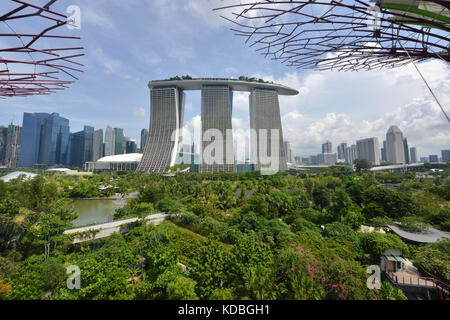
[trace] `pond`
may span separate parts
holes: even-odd
[[[73,226],[81,226],[94,224],[103,223],[110,221],[112,216],[115,212],[116,209],[121,208],[126,204],[126,199],[112,200],[74,200],[74,207],[75,211],[78,215],[77,219],[73,221]]]

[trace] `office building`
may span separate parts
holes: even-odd
[[[115,154],[115,136],[113,127],[107,126],[105,133],[104,150],[104,156],[110,156]]]
[[[39,159],[38,164],[50,166],[53,166],[57,164],[66,164],[67,162],[69,138],[70,133],[69,128],[69,120],[64,118],[60,117],[58,113],[53,113],[45,118],[43,122],[40,142]],[[23,150],[22,146],[21,150]]]
[[[114,143],[115,141],[114,148],[114,153],[115,155],[124,154],[125,152],[125,140],[124,133],[122,128],[114,128]]]
[[[95,128],[88,126],[84,126],[84,130],[74,133],[70,135],[70,164],[74,166],[80,167],[84,167],[84,164],[89,161],[93,161],[94,151],[94,134]]]
[[[386,152],[387,162],[395,164],[406,164],[405,156],[405,152],[404,141],[403,135],[400,129],[396,126],[391,126],[388,131],[386,135]]]
[[[358,140],[356,144],[357,148],[357,153],[358,159],[365,159],[369,160],[372,164],[373,165],[379,165],[380,163],[380,151],[379,147],[378,138],[376,137],[372,137],[374,138],[370,138],[359,140]]]
[[[0,129],[0,166],[5,166],[6,151],[7,143],[8,128],[7,127],[1,126]]]
[[[103,130],[101,129],[94,131],[93,142],[93,160],[91,161],[96,161],[101,158],[103,157],[104,146],[103,141]]]
[[[126,154],[138,153],[137,152],[137,145],[135,140],[129,140],[127,141],[126,142]]]
[[[339,160],[345,160],[345,150],[347,147],[347,143],[340,143],[342,144],[338,145],[337,150],[337,155]]]
[[[286,154],[286,161],[290,163],[294,162],[293,161],[293,153],[290,142],[286,141],[284,141],[284,147]]]
[[[140,147],[142,153],[144,152],[149,133],[147,129],[145,129],[145,128],[141,130],[141,134]]]
[[[410,159],[409,148],[407,140],[407,138],[405,138],[403,139],[404,151],[405,163],[408,164],[410,164]]]
[[[441,150],[442,157],[442,161],[445,162],[450,162],[450,149],[446,149],[448,150]]]
[[[7,168],[17,168],[19,154],[20,152],[20,143],[21,127],[16,125],[12,124],[8,126],[7,137],[6,150],[5,163]]]
[[[21,132],[21,147],[18,165],[20,167],[31,167],[35,165],[42,165],[53,166],[57,164],[67,164],[68,160],[69,146],[69,120],[62,117],[57,113],[47,114],[49,113],[24,113],[23,120],[23,124]]]
[[[383,148],[381,148],[381,161],[386,162],[387,160],[386,151],[387,149],[386,144],[386,140],[384,140],[383,143]]]
[[[330,153],[331,155],[332,151],[332,143],[330,141],[326,141],[323,145],[322,143],[322,153]]]
[[[410,163],[413,164],[413,163],[417,163],[418,160],[417,151],[415,147],[411,147],[410,150]]]

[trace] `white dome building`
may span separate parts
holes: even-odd
[[[129,154],[124,154],[108,156],[99,159],[95,162],[86,162],[85,166],[87,171],[92,171],[96,170],[105,171],[117,171],[128,170],[135,171],[142,158],[143,154],[137,153],[131,153]]]

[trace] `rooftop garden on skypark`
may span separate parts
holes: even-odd
[[[193,78],[189,75],[183,75],[182,77],[178,76],[172,77],[168,79],[158,80],[152,80],[151,82],[175,81],[188,80],[213,80],[242,81],[250,82],[274,84],[274,82],[272,81],[266,81],[260,78],[252,77],[250,78],[245,76],[241,76],[237,79],[233,78]]]

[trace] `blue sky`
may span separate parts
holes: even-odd
[[[78,5],[81,9],[81,30],[62,30],[80,36],[86,56],[78,60],[85,65],[79,80],[68,89],[52,95],[0,100],[0,124],[6,125],[12,120],[21,125],[23,112],[57,112],[69,119],[72,132],[81,130],[84,124],[105,129],[107,125],[124,128],[126,135],[139,141],[140,130],[149,126],[149,98],[148,81],[186,74],[196,77],[222,77],[257,76],[291,86],[300,91],[297,97],[282,97],[280,101],[285,140],[291,141],[295,155],[307,156],[321,151],[321,143],[329,139],[335,148],[339,142],[355,143],[356,139],[378,136],[381,144],[390,125],[398,125],[408,139],[410,146],[417,146],[419,155],[440,154],[440,150],[450,148],[450,127],[412,65],[393,70],[349,73],[304,71],[289,67],[263,57],[244,44],[243,39],[234,36],[229,24],[210,9],[226,3],[219,0],[59,0],[55,9],[64,12],[69,5]],[[444,106],[450,113],[450,76],[448,64],[436,60],[419,65]],[[248,129],[248,103],[246,94],[235,93],[233,124],[235,129]],[[200,97],[199,92],[188,92],[184,125],[191,129],[199,125]],[[32,25],[24,25],[25,30]]]

